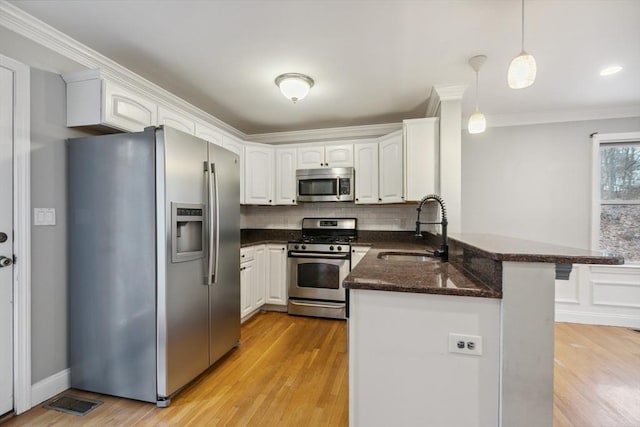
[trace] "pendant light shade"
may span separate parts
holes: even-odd
[[[280,89],[283,95],[294,103],[306,97],[314,83],[313,79],[303,74],[297,73],[286,73],[275,78],[275,83]]]
[[[512,60],[508,70],[508,84],[511,89],[518,89],[525,88],[532,85],[535,80],[537,68],[535,58],[523,50],[517,57]]]
[[[470,117],[468,123],[468,132],[471,134],[476,134],[484,132],[486,129],[486,120],[484,114],[476,110]]]
[[[468,123],[468,130],[470,134],[476,134],[484,132],[486,128],[486,120],[484,114],[479,111],[478,104],[478,80],[479,71],[482,66],[486,60],[486,55],[478,55],[469,59],[469,63],[471,67],[475,70],[476,76],[476,100],[475,111],[470,117]]]
[[[532,85],[534,83],[537,69],[536,62],[533,56],[527,53],[524,49],[524,0],[522,0],[521,39],[521,44],[522,48],[520,54],[512,60],[508,70],[508,84],[510,88],[515,89],[525,88]]]

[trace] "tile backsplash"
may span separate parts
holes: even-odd
[[[415,230],[416,213],[417,204],[361,205],[346,202],[344,203],[304,203],[292,206],[241,206],[241,228],[292,229],[300,229],[302,218],[307,217],[354,217],[358,219],[358,228],[362,230],[378,230],[401,231]],[[436,219],[437,211],[434,206],[424,207],[422,219],[432,218]]]

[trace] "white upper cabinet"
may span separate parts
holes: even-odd
[[[341,145],[333,145],[325,147],[325,167],[350,167],[354,166],[353,149],[353,144],[345,144]]]
[[[380,203],[399,203],[404,202],[403,181],[404,183],[403,152],[403,133],[399,131],[379,138],[379,179],[378,194]]]
[[[297,169],[308,169],[332,167],[351,167],[354,165],[353,148],[353,144],[339,144],[341,145],[313,146],[315,145],[298,147],[297,152]]]
[[[179,113],[169,108],[159,104],[158,109],[158,125],[165,125],[192,135],[195,135],[195,120],[189,119],[187,115]]]
[[[232,152],[238,155],[240,159],[240,203],[244,205],[245,199],[245,169],[244,144],[241,142],[227,135],[222,135],[222,146]]]
[[[292,205],[296,204],[296,156],[297,152],[296,148],[275,148],[275,204],[280,205]]]
[[[422,119],[411,119],[403,121],[403,126],[405,149],[404,159],[405,175],[405,183],[404,188],[406,201],[419,201],[424,196],[431,193],[439,193],[440,188],[439,175],[439,118],[424,118]]]
[[[297,169],[309,169],[320,168],[325,167],[324,146],[311,146],[307,147],[299,147],[297,150]]]
[[[257,145],[246,144],[245,149],[245,188],[244,199],[246,204],[250,204],[269,205],[274,204],[273,200],[274,154],[274,149],[263,144]]]
[[[67,101],[67,126],[71,127],[80,126],[92,126],[101,125],[124,131],[142,131],[145,127],[157,125],[157,103],[140,93],[109,80],[103,79],[99,70],[85,70],[85,71],[62,75],[66,83]]]
[[[378,186],[379,176],[378,164],[379,144],[376,142],[370,142],[366,143],[359,143],[354,145],[355,181],[355,204],[373,204],[378,203]]]
[[[403,183],[404,179],[403,170],[403,144],[402,133],[399,131],[379,138],[375,142],[359,143],[354,145],[355,171],[355,204],[403,203]]]
[[[195,122],[195,135],[214,144],[219,146],[223,146],[223,138],[222,134],[215,127],[199,122]]]

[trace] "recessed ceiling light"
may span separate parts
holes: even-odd
[[[607,76],[615,74],[619,72],[623,69],[621,66],[615,65],[616,66],[611,66],[603,69],[600,71],[600,75],[603,76]]]

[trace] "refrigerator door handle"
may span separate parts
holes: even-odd
[[[210,170],[208,178],[209,182],[209,223],[209,240],[208,285],[214,284],[217,280],[216,276],[217,276],[219,257],[219,200],[218,181],[214,163],[210,163]]]

